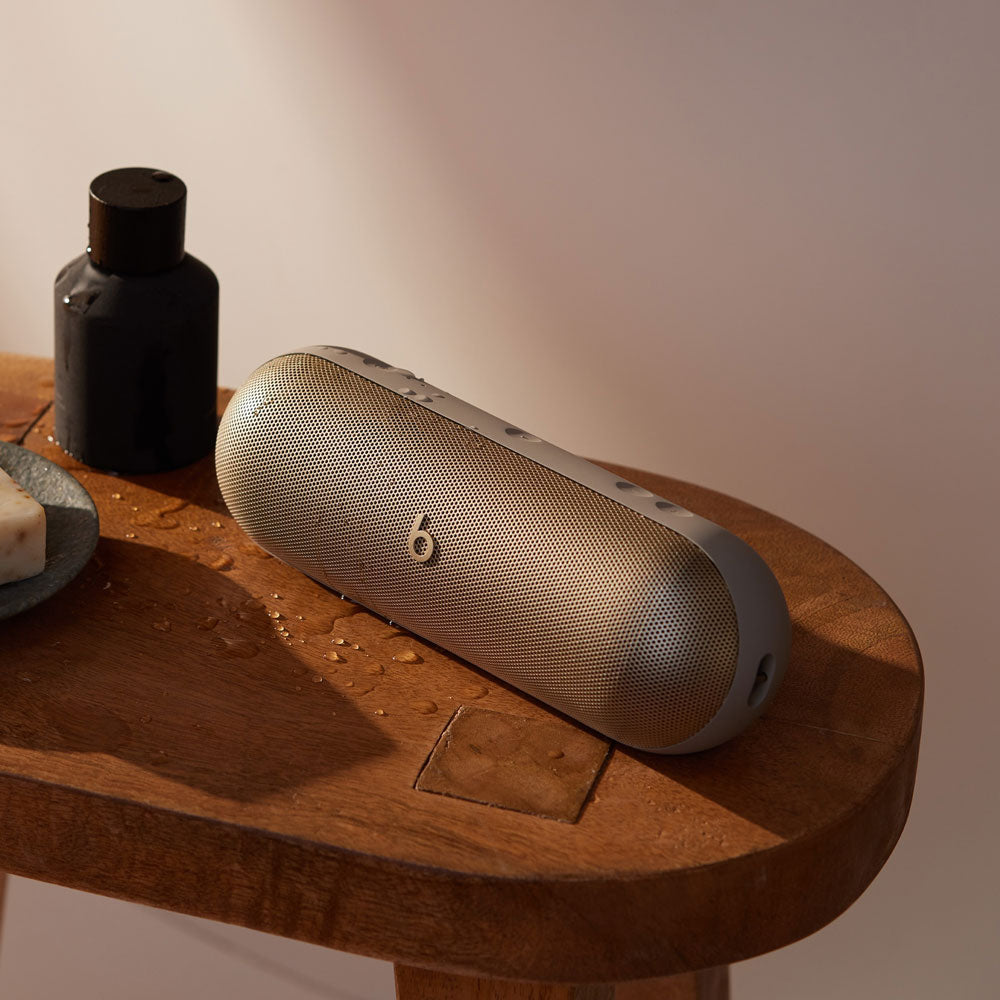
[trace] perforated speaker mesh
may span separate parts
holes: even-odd
[[[218,435],[217,470],[224,499],[239,525],[272,553],[338,591],[574,717],[631,746],[669,747],[697,732],[718,711],[734,675],[738,643],[736,615],[727,589],[714,564],[692,542],[654,521],[338,365],[307,353],[277,358],[255,372],[230,403]],[[407,544],[416,515],[435,541],[431,559],[417,563]]]

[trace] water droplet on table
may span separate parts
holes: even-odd
[[[418,713],[427,715],[435,713],[438,708],[437,704],[431,700],[418,700],[410,703],[411,708]]]
[[[417,663],[422,662],[422,658],[417,653],[412,650],[405,650],[392,657],[395,661],[403,663]]]
[[[250,543],[246,543],[239,546],[241,552],[263,560],[272,558],[271,554],[254,544]]]
[[[257,655],[259,651],[257,646],[249,640],[240,638],[223,638],[224,645],[220,655],[231,658],[250,658]]]

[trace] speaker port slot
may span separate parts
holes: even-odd
[[[760,660],[756,676],[748,698],[748,705],[752,708],[757,707],[763,700],[769,688],[774,669],[774,655],[769,653]]]

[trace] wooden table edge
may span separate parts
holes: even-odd
[[[39,837],[31,844],[0,843],[0,867],[14,874],[252,928],[375,958],[462,974],[547,982],[615,982],[675,974],[746,959],[800,940],[834,919],[861,895],[887,860],[904,827],[912,795],[918,743],[915,739],[864,801],[801,841],[689,869],[638,875],[533,879],[472,874],[379,858],[261,830],[5,774],[0,785],[0,808],[35,816]],[[829,896],[815,918],[758,936],[754,947],[734,953],[735,928],[716,927],[716,938],[689,933],[694,910],[705,911],[707,893],[731,898],[743,886],[747,913],[772,911],[799,881],[811,893]],[[131,843],[149,847],[123,859],[113,848],[123,837],[83,837],[68,859],[63,844],[44,842],[45,821],[51,810],[74,810],[82,798],[101,800],[101,809],[85,811],[91,822],[100,815],[105,832],[118,824],[131,831]],[[300,874],[283,886],[240,886],[221,876],[217,858],[228,855],[237,874],[247,853],[268,855],[280,843],[283,869]],[[184,888],[165,882],[144,893],[134,892],[122,865],[187,871]],[[440,913],[449,912],[457,937],[453,955],[476,955],[475,961],[441,963]],[[797,866],[789,852],[810,859],[809,845],[817,839],[834,843],[825,872]],[[874,851],[870,843],[872,817],[884,815],[883,802],[892,801],[896,821]],[[525,946],[515,951],[489,947],[501,927],[514,927]],[[604,905],[597,921],[588,916],[590,896],[599,895]],[[263,893],[270,897],[254,921],[252,897]],[[301,921],[301,904],[307,900],[315,915],[311,923]],[[851,869],[860,848],[870,859],[863,868]],[[198,896],[193,887],[200,886],[203,906],[192,907],[181,902]],[[606,906],[609,884],[620,900],[617,908]],[[546,948],[555,926],[561,931],[558,947]],[[633,917],[625,928],[609,911]],[[684,938],[700,942],[697,951],[677,943]],[[669,913],[664,903],[691,900]],[[136,826],[149,828],[149,837],[136,836]],[[731,868],[723,889],[717,875]],[[380,942],[372,927],[385,931]]]

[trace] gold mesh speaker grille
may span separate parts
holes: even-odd
[[[737,621],[728,591],[715,565],[688,539],[624,506],[340,366],[305,353],[276,358],[255,372],[232,400],[220,428],[217,450],[218,481],[231,514],[247,533],[274,554],[332,588],[615,739],[636,747],[663,748],[695,734],[716,713],[729,689],[737,663]],[[432,558],[417,563],[407,545],[416,515],[435,541]]]

